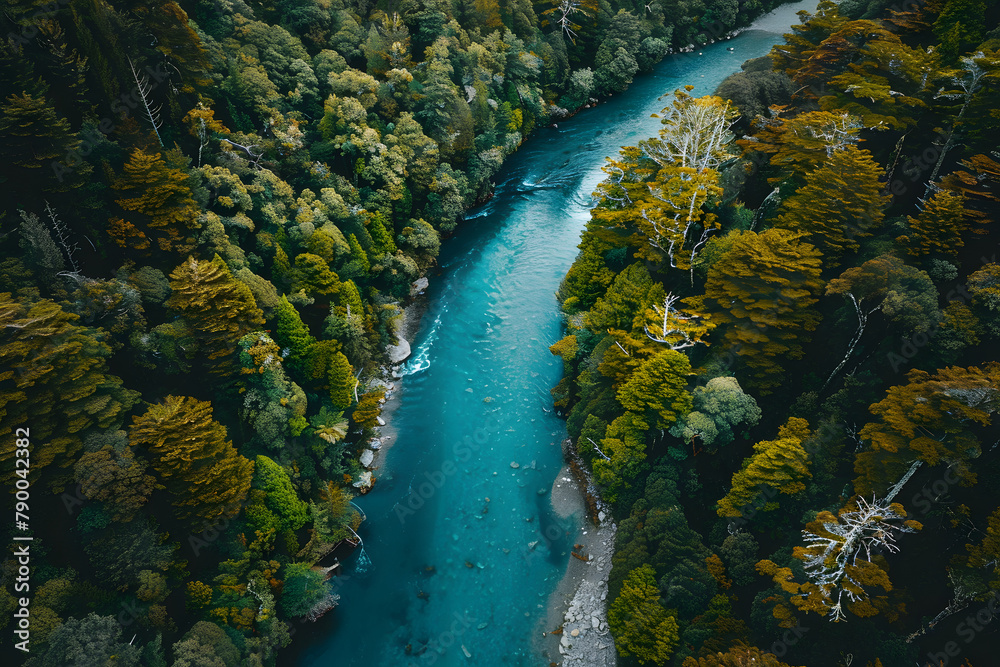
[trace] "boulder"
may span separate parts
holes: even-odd
[[[427,289],[429,282],[428,277],[421,277],[412,283],[411,288],[411,295],[415,295],[420,293]]]
[[[387,347],[387,353],[391,363],[394,364],[399,364],[410,356],[411,352],[411,348],[408,342],[402,338],[397,338],[397,344]]]
[[[371,465],[374,459],[374,452],[369,449],[365,449],[360,456],[360,461],[361,465],[367,468],[371,467]]]

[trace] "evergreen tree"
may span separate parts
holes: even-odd
[[[47,300],[26,304],[14,301],[9,293],[0,293],[0,403],[0,437],[5,438],[0,457],[7,465],[15,456],[15,428],[29,428],[35,448],[32,454],[32,470],[38,472],[52,464],[62,467],[72,466],[82,443],[81,438],[91,429],[115,429],[129,408],[138,401],[139,393],[122,387],[122,381],[108,371],[107,361],[111,354],[110,348],[103,340],[104,332],[75,325],[77,316],[65,312],[59,305]],[[15,473],[12,463],[5,468],[5,480]]]
[[[660,592],[655,580],[655,572],[651,566],[645,565],[630,572],[625,581],[621,592],[609,606],[608,621],[619,651],[624,656],[634,656],[640,664],[666,664],[680,639],[676,620],[660,605]]]
[[[777,440],[760,442],[754,445],[754,453],[744,467],[733,475],[731,490],[718,503],[718,515],[725,517],[737,517],[742,515],[745,509],[751,507],[765,486],[785,495],[794,495],[805,490],[804,480],[811,476],[808,463],[809,456],[802,443],[811,436],[808,421],[797,418],[791,418],[779,429]],[[772,511],[777,508],[776,502],[765,504],[765,510]]]
[[[212,404],[189,397],[167,396],[163,402],[153,405],[142,415],[134,418],[129,431],[129,445],[150,453],[152,466],[174,498],[174,504],[180,508],[182,518],[190,518],[209,523],[221,517],[230,518],[236,515],[250,487],[254,464],[237,453],[231,442],[226,440],[226,429],[212,418]]]
[[[850,145],[841,150],[834,151],[823,164],[806,175],[806,184],[785,201],[775,226],[807,235],[809,241],[825,249],[826,265],[835,267],[844,253],[857,251],[859,245],[858,239],[869,236],[881,226],[888,198],[883,193],[883,186],[879,181],[882,171],[869,152]]]
[[[171,295],[166,302],[167,306],[180,314],[195,333],[213,373],[224,374],[235,362],[238,339],[265,324],[263,314],[257,306],[248,287],[234,278],[222,258],[217,255],[210,261],[200,261],[190,257],[170,274]]]
[[[337,352],[332,356],[327,373],[330,399],[335,409],[343,410],[351,405],[354,388],[356,384],[353,374],[353,369],[347,357],[341,352]]]
[[[196,234],[201,228],[199,209],[189,186],[189,176],[180,161],[184,159],[179,153],[170,152],[166,160],[159,154],[148,153],[141,149],[135,149],[125,166],[123,174],[112,182],[112,188],[120,192],[120,198],[115,200],[124,214],[111,220],[127,219],[124,224],[130,224],[156,244],[156,248],[163,252],[183,255],[194,250],[196,243]]]
[[[931,255],[940,255],[946,257],[956,257],[964,244],[963,236],[970,226],[965,214],[965,201],[962,195],[946,190],[940,190],[924,203],[923,209],[917,217],[907,216],[909,232],[905,235],[897,237],[896,241],[904,245],[910,255],[919,257]]]
[[[815,329],[821,317],[811,307],[817,300],[816,295],[821,288],[821,253],[812,246],[799,240],[799,235],[785,229],[771,229],[759,234],[749,231],[741,234],[726,253],[709,271],[704,295],[686,300],[697,310],[710,313],[714,321],[727,325],[724,335],[725,346],[744,359],[753,370],[755,384],[765,389],[779,384],[780,358],[797,359],[803,355],[800,338],[804,333]]]
[[[278,305],[275,310],[275,340],[283,348],[288,348],[288,361],[293,367],[300,368],[304,365],[311,348],[316,342],[305,325],[302,321],[296,308],[288,301],[287,297],[282,296]]]

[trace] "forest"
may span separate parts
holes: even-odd
[[[995,358],[1000,332],[1000,143],[1000,5],[982,0],[934,0],[891,4],[885,0],[823,1],[766,57],[747,62],[707,97],[678,89],[660,114],[662,130],[608,159],[578,256],[559,289],[567,335],[550,349],[564,363],[564,377],[552,393],[597,487],[619,520],[610,584],[608,619],[622,665],[672,665],[678,667],[825,665],[883,667],[996,664],[997,626],[994,621],[1000,587],[1000,435],[993,418],[1000,406],[1000,364]]]
[[[29,665],[275,665],[302,621],[314,620],[343,603],[331,584],[329,553],[356,538],[361,515],[350,501],[376,481],[364,462],[386,396],[383,372],[412,283],[433,267],[441,244],[463,220],[465,210],[491,197],[493,174],[531,133],[619,91],[667,55],[715,40],[774,7],[776,0],[514,0],[277,0],[5,0],[0,20],[0,150],[0,460],[18,522],[4,520],[4,541],[30,540],[30,587],[10,553],[4,562],[0,610],[4,646]],[[610,247],[593,254],[609,279],[621,258],[604,263]],[[580,360],[591,356],[592,341],[580,337]],[[575,312],[591,307],[581,292]]]

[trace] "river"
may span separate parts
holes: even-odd
[[[650,117],[669,101],[659,97],[690,83],[696,96],[709,93],[745,60],[766,54],[796,20],[796,11],[814,9],[816,0],[779,7],[737,37],[661,63],[654,73],[636,78],[629,90],[550,129],[540,129],[507,162],[497,177],[495,198],[467,215],[468,220],[442,248],[439,272],[429,277],[428,308],[415,339],[393,424],[400,437],[386,456],[373,491],[357,501],[369,518],[363,526],[365,572],[348,569],[348,576],[335,579],[341,605],[314,624],[299,626],[289,660],[300,666],[505,665],[545,665],[528,638],[545,615],[548,599],[566,570],[570,548],[581,526],[579,517],[563,522],[553,515],[547,493],[562,465],[559,442],[566,436],[564,422],[553,414],[549,390],[560,379],[561,363],[547,348],[561,337],[561,320],[554,293],[574,258],[605,157],[658,132],[659,121]],[[542,534],[563,536],[551,542]]]

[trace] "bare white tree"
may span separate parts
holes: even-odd
[[[668,293],[664,299],[663,306],[653,305],[653,309],[662,320],[657,330],[651,331],[648,325],[644,325],[644,330],[648,338],[656,342],[669,345],[671,350],[678,350],[687,348],[703,342],[690,337],[691,332],[680,327],[678,323],[691,322],[699,318],[685,316],[675,309],[674,305],[681,297]]]
[[[823,523],[822,535],[808,530],[803,531],[804,540],[807,544],[804,561],[804,569],[809,579],[816,585],[829,605],[831,621],[846,620],[842,608],[844,594],[853,603],[866,598],[861,582],[852,579],[847,567],[857,565],[859,556],[870,563],[873,553],[883,550],[893,553],[900,551],[896,541],[896,533],[912,533],[916,530],[904,524],[905,514],[901,514],[891,502],[922,463],[919,459],[913,463],[907,472],[882,500],[874,499],[870,502],[860,496],[855,500],[858,509],[842,513],[835,522]]]
[[[150,93],[153,88],[148,79],[145,75],[140,75],[129,57],[129,63],[136,85],[136,90],[139,94],[142,103],[148,119],[153,129],[162,148],[163,146],[162,138],[159,133],[159,129],[162,125],[162,120],[160,116],[161,107],[152,108],[150,97]]]
[[[68,231],[65,223],[61,221],[47,199],[45,202],[45,210],[51,221],[55,233],[56,241],[61,248],[74,274],[79,273],[79,267],[74,258],[74,254],[80,247],[76,244],[69,244]]]
[[[975,61],[985,59],[985,54],[980,51],[972,55],[960,58],[961,69],[959,74],[949,79],[957,88],[946,91],[943,87],[936,93],[935,98],[954,99],[962,99],[963,102],[940,149],[938,159],[928,180],[923,199],[928,199],[934,188],[934,183],[947,154],[954,145],[956,129],[960,124],[969,105],[982,87],[984,79],[989,72]]]

